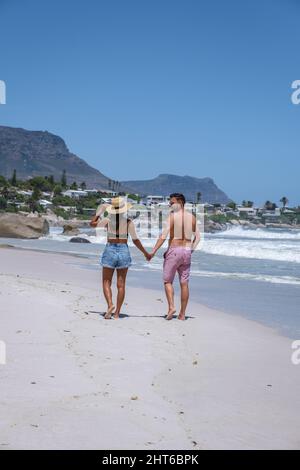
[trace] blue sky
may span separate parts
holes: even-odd
[[[278,202],[281,196],[287,196],[292,204],[300,204],[299,177],[300,107],[291,103],[291,83],[300,77],[300,61],[299,54],[300,32],[299,24],[300,6],[298,0],[254,0],[247,2],[236,0],[96,0],[76,1],[0,0],[0,79],[5,80],[7,88],[7,104],[0,106],[0,124],[36,130],[47,130],[63,137],[70,150],[113,179],[149,179],[161,173],[212,177],[218,186],[237,202],[247,199],[260,203],[268,199]]]

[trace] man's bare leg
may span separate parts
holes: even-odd
[[[128,270],[128,268],[123,268],[125,269],[117,269],[117,287],[118,291],[117,298],[117,307],[113,317],[118,320],[120,313],[121,309],[125,296],[125,290],[126,278]]]
[[[165,291],[168,303],[168,313],[166,318],[167,320],[171,320],[172,319],[174,314],[176,311],[174,303],[174,291],[173,286],[171,283],[165,282],[164,287],[165,285]]]
[[[186,308],[188,303],[189,297],[189,286],[188,282],[184,282],[180,284],[181,290],[181,308],[178,317],[179,320],[185,320],[185,316]]]
[[[103,291],[107,304],[107,309],[106,313],[104,317],[106,319],[110,319],[115,308],[113,304],[112,297],[112,291],[111,286],[114,270],[115,269],[104,267],[103,266],[102,277]]]

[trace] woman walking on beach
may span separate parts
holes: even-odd
[[[107,231],[107,243],[101,258],[100,263],[102,266],[102,277],[103,291],[107,304],[107,310],[104,318],[109,320],[112,316],[118,320],[125,295],[125,286],[128,269],[132,262],[128,245],[128,235],[130,235],[136,247],[143,253],[147,260],[151,259],[150,255],[145,249],[137,236],[133,221],[127,217],[127,211],[132,206],[120,197],[112,198],[111,204],[102,204],[89,224],[93,227],[105,227]],[[117,271],[117,303],[115,308],[112,298],[112,291],[111,287],[113,275],[115,270]],[[103,213],[107,213],[106,217],[101,218]]]

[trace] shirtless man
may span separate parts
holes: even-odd
[[[183,194],[177,193],[170,194],[170,214],[167,220],[166,225],[155,245],[151,254],[152,258],[169,236],[168,245],[168,249],[164,254],[163,277],[166,295],[168,303],[168,313],[165,319],[171,320],[176,311],[174,303],[174,294],[173,283],[176,272],[178,272],[181,290],[181,306],[178,319],[185,320],[185,314],[189,296],[189,278],[191,262],[191,255],[197,246],[200,240],[200,232],[197,226],[196,217],[191,213],[185,210],[185,198]]]

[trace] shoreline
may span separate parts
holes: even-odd
[[[298,286],[265,282],[257,280],[226,278],[218,277],[218,273],[214,276],[208,278],[196,275],[192,272],[190,283],[191,291],[191,298],[194,302],[219,311],[227,315],[238,316],[249,320],[259,325],[269,328],[280,335],[293,340],[298,339],[300,330],[298,321],[292,325],[286,323],[286,317],[282,316],[278,317],[279,313],[286,308],[286,296],[298,295]],[[92,263],[98,255],[92,254],[63,251],[56,251],[48,248],[42,249],[29,247],[11,246],[8,249],[7,244],[0,244],[0,253],[4,249],[20,250],[24,252],[33,252],[46,254],[54,256],[58,255],[62,256],[66,255],[67,259],[80,261],[79,267],[83,270],[101,274],[99,266]],[[150,270],[137,267],[132,267],[127,278],[127,284],[132,287],[139,282],[139,273],[143,271],[144,279],[144,288],[152,290],[158,290],[162,293],[163,287],[161,281],[160,270],[156,269]],[[269,306],[265,300],[271,295],[276,295],[277,300],[277,304]],[[256,295],[259,294],[259,303],[255,302],[251,304],[251,293],[252,289],[256,289]],[[297,314],[296,307],[296,299],[292,311],[289,316]],[[243,290],[243,297],[238,297],[238,293],[241,286]],[[230,298],[229,304],[223,300],[225,295]],[[216,295],[213,302],[211,296],[214,291]],[[233,297],[226,295],[227,288]],[[246,310],[241,307],[247,304]],[[278,298],[278,292],[282,293]]]
[[[0,366],[1,398],[0,448],[5,449],[221,449],[300,449],[300,423],[295,412],[300,406],[300,368],[291,363],[291,341],[269,328],[250,320],[211,309],[195,302],[190,303],[189,320],[166,322],[163,318],[166,306],[163,292],[139,287],[128,286],[122,320],[105,321],[102,316],[104,304],[100,292],[100,274],[73,266],[69,256],[1,248],[1,300],[3,311],[0,320],[1,339],[7,344],[7,364]]]
[[[25,252],[33,252],[49,254],[56,256],[57,255],[77,258],[85,260],[92,259],[84,254],[80,254],[67,252],[62,252],[46,250],[31,248],[18,247],[12,246],[5,246],[0,244],[0,249],[8,249],[19,250]],[[258,321],[251,319],[245,319],[259,327],[262,327],[268,329],[276,335],[286,338],[293,339],[293,338],[282,334],[275,328],[264,324]],[[190,300],[189,303],[198,305],[202,308],[210,309],[223,315],[229,315],[234,318],[237,316],[241,318],[245,318],[243,316],[238,314],[234,315],[220,309],[214,309],[208,306],[196,301]],[[143,286],[143,288],[162,295],[163,299],[164,297],[163,285],[160,289],[146,286]],[[132,281],[128,277],[127,284],[131,287],[129,288],[134,288]],[[84,264],[78,268],[90,270],[91,269],[83,263]],[[178,288],[176,293],[175,289],[175,298],[178,303]],[[98,275],[102,274],[99,267]],[[153,272],[150,274],[158,274],[157,272]],[[98,271],[94,270],[92,272],[96,273]],[[0,271],[0,277],[2,274]],[[125,303],[126,305],[126,298]]]

